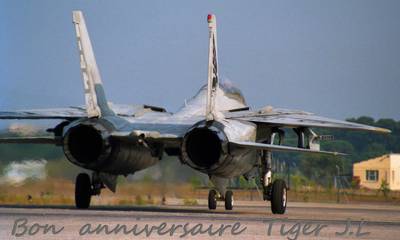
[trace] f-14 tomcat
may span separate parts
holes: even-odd
[[[339,155],[341,153],[321,151],[319,143],[321,138],[310,128],[314,127],[372,131],[386,133],[391,132],[385,129],[321,117],[301,111],[273,108],[269,106],[252,111],[247,105],[241,91],[229,84],[224,84],[219,81],[218,71],[216,15],[208,15],[209,40],[208,81],[177,113],[171,113],[162,108],[145,105],[122,105],[112,104],[107,101],[83,15],[80,11],[73,11],[73,19],[80,60],[86,106],[65,108],[27,110],[0,112],[0,119],[59,119],[59,124],[47,130],[55,136],[49,137],[0,138],[0,143],[18,143],[53,144],[62,147],[67,159],[78,166],[92,171],[91,176],[82,172],[76,177],[75,192],[76,208],[89,208],[91,195],[98,195],[105,186],[115,193],[117,176],[131,174],[157,164],[165,154],[178,157],[182,163],[208,175],[215,188],[209,191],[208,204],[209,209],[216,209],[218,201],[224,201],[226,210],[233,209],[233,192],[227,189],[228,180],[233,177],[244,176],[248,178],[260,173],[264,201],[271,201],[271,209],[274,214],[282,214],[286,211],[287,197],[287,185],[282,179],[272,180],[272,152],[276,151]],[[293,129],[298,137],[297,147],[283,145],[284,135],[286,129]]]

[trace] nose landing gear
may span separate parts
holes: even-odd
[[[220,201],[224,201],[226,210],[232,210],[233,208],[234,201],[233,198],[233,192],[229,190],[227,191],[226,192],[224,197],[215,190],[213,189],[212,188],[209,192],[208,199],[208,208],[211,210],[215,210],[217,206],[217,202]]]
[[[217,190],[212,189],[209,191],[208,200],[208,208],[211,210],[215,210],[217,206],[217,202],[218,194],[216,191]]]
[[[233,192],[229,190],[225,193],[225,209],[228,210],[232,210],[233,208],[233,202],[234,204],[233,196]]]

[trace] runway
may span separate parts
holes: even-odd
[[[178,205],[158,206],[137,206],[127,207],[95,206],[87,210],[77,210],[70,206],[0,206],[0,239],[157,239],[174,238],[207,239],[337,239],[400,239],[400,206],[386,205],[322,204],[312,203],[289,203],[286,215],[273,215],[265,202],[237,202],[233,211],[225,211],[222,202],[216,211],[209,211],[203,201],[197,206],[182,206]]]

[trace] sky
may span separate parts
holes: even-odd
[[[41,1],[8,1],[0,0],[0,111],[17,109],[71,106],[84,104],[83,88],[79,66],[79,60],[72,21],[72,10],[83,10],[108,99],[115,103],[159,105],[174,113],[207,81],[208,30],[206,18],[208,13],[216,13],[218,28],[219,71],[221,80],[229,80],[242,90],[249,106],[256,108],[268,105],[293,109],[299,109],[325,116],[341,119],[366,115],[376,118],[393,118],[400,121],[400,1],[339,0],[335,1],[187,1]]]

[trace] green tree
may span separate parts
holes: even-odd
[[[387,182],[388,181],[382,180],[381,185],[379,191],[382,192],[385,198],[388,198],[390,190],[389,185]]]
[[[319,184],[327,186],[332,184],[333,180],[333,176],[335,176],[337,172],[336,166],[339,166],[342,170],[344,163],[345,159],[335,156],[328,156],[320,154],[318,155],[303,155],[300,159],[300,163],[299,167],[301,172],[309,179]]]

